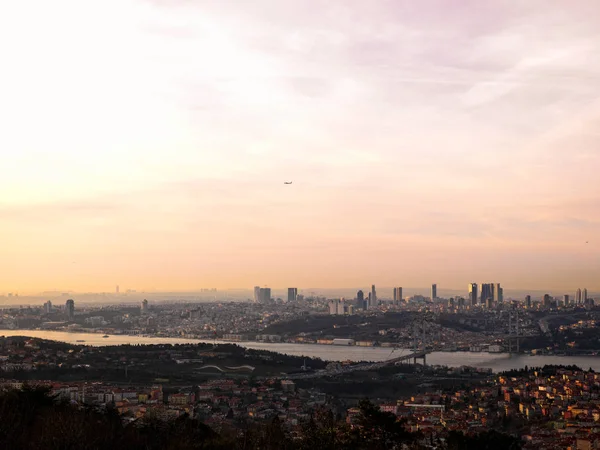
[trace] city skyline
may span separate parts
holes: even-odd
[[[502,286],[557,291],[577,285],[600,291],[600,189],[597,121],[600,116],[600,40],[600,2],[586,0],[574,5],[556,1],[502,2],[481,6],[473,1],[420,3],[379,1],[350,4],[344,0],[295,2],[260,0],[232,5],[217,1],[160,3],[143,0],[108,0],[91,5],[71,0],[8,2],[0,8],[0,44],[4,62],[0,80],[3,174],[0,178],[0,233],[4,257],[0,262],[0,292],[38,292],[60,286],[79,291],[115,292],[115,286],[152,290],[189,290],[203,284],[225,289],[266,280],[275,286],[336,286],[408,284],[462,289],[473,280],[502,280]]]
[[[188,290],[129,290],[119,293],[104,291],[95,292],[89,291],[58,290],[39,292],[0,292],[0,298],[16,300],[30,298],[67,298],[75,296],[103,296],[107,299],[114,297],[115,299],[140,298],[140,302],[147,295],[159,296],[159,298],[177,298],[178,294],[185,297],[197,295],[201,297],[212,298],[217,294],[233,299],[248,299],[256,303],[261,303],[267,297],[261,297],[261,293],[265,295],[269,291],[272,298],[289,299],[291,290],[294,296],[324,296],[330,298],[343,297],[356,299],[356,292],[362,292],[365,301],[372,297],[372,290],[366,285],[326,288],[312,286],[308,287],[293,288],[267,285],[261,286],[217,289],[213,288],[204,288]],[[529,294],[536,298],[542,298],[546,293],[555,298],[561,298],[565,295],[571,297],[575,303],[584,303],[584,293],[589,297],[600,297],[600,290],[570,287],[563,289],[546,289],[508,288],[500,287],[500,296],[496,296],[496,287],[501,283],[490,283],[494,286],[492,295],[486,295],[497,303],[507,299],[521,301]],[[416,286],[401,287],[380,285],[379,289],[382,295],[377,294],[375,298],[386,300],[402,299],[415,296],[430,297],[431,286]],[[469,283],[465,288],[444,286],[439,292],[438,299],[448,299],[452,297],[462,297],[470,302],[471,296],[470,289],[475,285],[476,303],[484,302],[486,283]],[[508,292],[508,298],[504,292]]]

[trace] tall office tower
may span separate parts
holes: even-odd
[[[67,299],[65,306],[65,310],[66,316],[68,320],[72,320],[74,319],[75,311],[75,307],[74,300],[70,299],[68,301]]]
[[[399,304],[403,299],[403,288],[401,287],[395,287],[393,293],[394,291],[394,304]]]
[[[116,287],[116,294],[118,295],[120,292],[120,288],[118,284]]]
[[[437,295],[437,284],[432,284],[431,289],[431,300],[434,300],[438,298]]]
[[[468,298],[470,306],[475,306],[477,305],[478,297],[478,287],[476,283],[470,283],[468,286]]]
[[[259,302],[262,303],[269,303],[271,299],[271,289],[269,288],[260,288],[259,295]]]
[[[364,292],[361,290],[360,289],[357,293],[357,307],[360,309],[367,309],[366,304],[365,306]]]
[[[144,315],[148,312],[148,303],[147,299],[144,299],[141,303],[140,308],[140,312],[143,316]]]
[[[45,303],[44,304],[44,311],[47,315],[48,314],[52,313],[52,303],[50,300]]]
[[[345,310],[346,307],[345,300],[344,298],[340,298],[340,299],[337,306],[337,314],[340,315],[344,315],[346,311]]]
[[[373,308],[377,307],[378,303],[377,302],[377,297],[375,285],[372,285],[370,301],[369,307],[372,308]]]
[[[493,299],[494,297],[493,288],[494,290],[494,285],[491,283],[482,283],[481,286],[481,303],[485,305],[488,299]]]
[[[336,315],[338,312],[338,308],[339,300],[337,299],[333,300],[330,300],[329,303],[329,314],[332,315]]]
[[[500,284],[501,283],[495,283],[493,286],[493,298],[495,303],[499,303],[503,302],[503,289]]]
[[[578,305],[582,303],[582,292],[580,288],[578,288],[576,292],[576,304]]]
[[[298,290],[297,288],[288,288],[288,302],[294,302],[297,300]]]
[[[530,309],[532,305],[531,298],[530,294],[525,297],[525,300],[526,308]]]
[[[543,297],[543,306],[547,308],[551,307],[552,303],[552,298],[549,294],[545,294]]]
[[[569,304],[570,298],[568,294],[565,294],[563,297],[564,304],[565,306],[569,306]]]
[[[369,293],[366,300],[366,308],[367,310],[372,309],[372,294],[370,291]]]
[[[259,286],[255,286],[254,289],[254,303],[259,303],[260,301],[260,288]]]
[[[584,304],[587,303],[588,299],[588,293],[587,288],[584,288],[582,294],[582,301]]]

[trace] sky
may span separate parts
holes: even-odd
[[[47,289],[112,291],[118,283],[122,289],[174,289],[307,286],[335,287],[371,284],[465,288],[468,282],[495,281],[509,288],[555,289],[600,288],[600,1],[524,1],[282,0],[104,0],[100,2],[23,0],[0,5],[0,168],[0,292],[34,292]]]

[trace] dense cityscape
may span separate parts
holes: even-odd
[[[467,440],[483,439],[491,431],[499,433],[515,448],[553,448],[560,441],[562,448],[594,448],[600,417],[600,376],[591,368],[571,366],[569,356],[590,357],[600,351],[600,310],[584,288],[573,296],[505,299],[500,284],[469,284],[464,297],[441,298],[434,283],[428,295],[402,296],[402,287],[393,288],[391,296],[379,295],[374,285],[366,295],[359,289],[354,299],[300,294],[296,288],[287,289],[287,298],[274,297],[269,288],[255,287],[254,297],[243,301],[198,301],[170,299],[96,304],[55,297],[37,305],[3,308],[0,325],[9,336],[2,338],[0,360],[0,383],[4,392],[35,389],[46,392],[54,401],[104,411],[110,408],[118,413],[125,428],[156,420],[167,422],[187,417],[204,423],[221,436],[235,436],[252,422],[267,424],[276,419],[289,448],[303,440],[301,429],[317,414],[332,411],[340,434],[363,425],[367,397],[373,410],[394,418],[407,435],[396,443],[413,448],[468,448]],[[539,364],[503,370],[461,363],[464,354],[530,355]],[[540,355],[564,358],[564,365],[544,365]],[[437,364],[434,359],[439,354],[456,355],[450,364]],[[116,339],[148,339],[141,345],[120,345]],[[333,354],[334,348],[345,352],[352,348],[364,348],[367,353]],[[71,344],[57,342],[66,334],[82,338]],[[279,345],[295,345],[296,356],[286,354]],[[315,345],[323,349],[323,357],[310,354]],[[367,351],[387,348],[388,353],[375,356]]]
[[[465,296],[442,298],[437,296],[437,285],[433,284],[429,295],[402,296],[403,287],[393,288],[393,297],[378,296],[375,286],[366,294],[360,289],[353,299],[298,294],[298,288],[289,288],[287,298],[273,297],[269,288],[254,287],[254,298],[243,301],[188,301],[174,297],[169,300],[149,302],[146,298],[137,303],[77,303],[65,294],[39,305],[4,307],[0,319],[0,327],[9,330],[28,329],[109,335],[124,335],[169,338],[206,339],[233,342],[249,342],[340,345],[346,346],[415,348],[419,346],[438,351],[477,351],[544,354],[594,354],[600,347],[595,339],[587,339],[594,334],[599,312],[586,289],[578,289],[575,296],[564,295],[557,298],[545,293],[534,300],[530,294],[520,300],[504,299],[502,287],[498,283],[471,284]],[[425,318],[426,323],[417,325],[417,318]]]

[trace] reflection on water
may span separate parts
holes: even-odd
[[[550,364],[559,365],[569,365],[574,364],[584,369],[592,368],[600,372],[600,358],[592,356],[579,356],[575,357],[557,356],[541,356],[456,352],[435,352],[427,356],[427,363],[434,365],[444,365],[454,367],[465,365],[475,367],[490,368],[496,372],[512,369],[541,366]],[[382,361],[410,353],[410,350],[375,347],[340,346],[307,344],[273,343],[243,342],[238,344],[248,348],[272,351],[291,355],[313,357],[334,361],[350,360],[355,361]],[[84,333],[72,333],[53,331],[31,330],[0,330],[0,336],[26,336],[58,341],[74,344],[100,346],[131,344],[182,344],[206,342],[214,342],[193,339],[173,338],[159,338],[139,336],[115,335],[105,338],[100,334]]]

